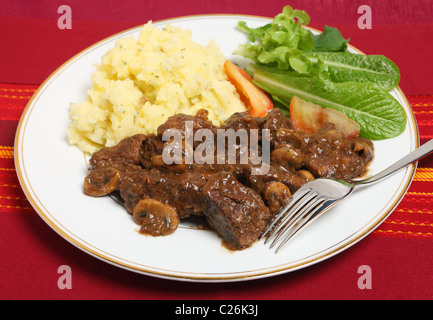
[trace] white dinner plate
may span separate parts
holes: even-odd
[[[84,154],[66,141],[66,132],[70,125],[69,110],[70,102],[80,102],[86,98],[86,90],[91,87],[90,77],[94,69],[94,64],[99,63],[102,55],[112,47],[117,39],[131,35],[138,36],[140,26],[112,36],[95,44],[73,57],[61,66],[42,84],[29,102],[20,119],[15,141],[15,159],[16,169],[22,188],[33,207],[44,221],[61,236],[74,245],[91,255],[113,265],[146,275],[177,280],[211,282],[250,280],[285,273],[307,267],[336,255],[364,238],[386,219],[403,197],[411,182],[416,169],[415,165],[409,166],[384,181],[366,188],[359,189],[347,199],[318,219],[297,236],[277,255],[261,242],[257,242],[250,248],[235,252],[227,250],[215,232],[196,229],[183,224],[174,234],[164,237],[152,237],[139,234],[137,225],[124,209],[109,197],[95,198],[84,195],[82,191],[84,177],[88,174]],[[232,54],[238,44],[247,42],[246,36],[236,29],[237,21],[244,20],[251,26],[261,26],[271,21],[267,18],[236,15],[199,15],[154,22],[154,26],[161,27],[168,23],[192,30],[192,39],[204,46],[213,38],[227,57],[239,63],[245,62]],[[378,172],[418,147],[419,139],[416,121],[412,110],[402,91],[398,87],[391,92],[405,109],[408,121],[406,130],[398,137],[382,141],[375,141],[375,157],[370,167],[370,175]],[[361,53],[351,46],[350,51]]]

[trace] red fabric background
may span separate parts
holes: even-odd
[[[0,138],[0,256],[0,299],[429,299],[433,299],[433,205],[433,158],[426,158],[421,161],[413,183],[404,199],[388,219],[364,240],[337,256],[306,269],[275,277],[247,282],[216,284],[187,283],[157,279],[120,269],[95,259],[69,244],[48,227],[31,208],[19,185],[13,165],[13,141],[18,120],[29,98],[46,77],[65,61],[88,46],[112,34],[147,22],[194,14],[223,13],[247,14],[274,17],[287,2],[279,0],[270,1],[242,0],[199,1],[177,0],[141,1],[137,0],[119,1],[62,1],[72,7],[72,30],[59,30],[57,26],[59,1],[6,1],[0,7]],[[326,24],[338,27],[351,44],[368,54],[383,54],[394,60],[402,70],[401,88],[408,96],[418,122],[422,143],[433,137],[433,63],[431,57],[433,50],[433,2],[426,0],[402,1],[366,1],[332,0],[304,1],[294,0],[290,2],[293,7],[306,10],[312,17],[311,26],[321,29]],[[365,4],[370,5],[373,12],[373,29],[361,31],[357,26],[357,7]],[[72,290],[59,290],[57,268],[62,265],[69,265],[73,271]],[[371,290],[360,290],[356,284],[360,275],[357,271],[362,264],[372,268],[373,280]]]
[[[279,12],[287,2],[279,0],[265,2],[252,0],[231,1],[227,0],[217,1],[165,0],[141,2],[137,0],[115,1],[65,1],[61,3],[71,5],[73,26],[71,30],[61,30],[57,28],[57,19],[61,16],[56,12],[59,5],[57,1],[45,1],[43,5],[36,1],[13,1],[5,2],[0,10],[0,40],[7,50],[0,50],[0,61],[4,61],[5,67],[2,71],[2,83],[15,83],[39,84],[63,62],[93,43],[122,30],[140,25],[150,20],[154,21],[178,16],[213,13],[247,14],[272,17]],[[422,94],[433,94],[433,66],[429,57],[433,47],[433,3],[429,0],[397,1],[391,0],[375,1],[323,0],[321,1],[290,1],[293,7],[306,10],[311,16],[311,26],[320,29],[326,24],[338,27],[346,38],[351,38],[350,43],[368,54],[384,54],[396,62],[401,69],[402,77],[401,86],[407,95]],[[361,30],[357,27],[358,18],[357,7],[368,4],[372,7],[373,28]]]

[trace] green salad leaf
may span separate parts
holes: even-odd
[[[333,27],[325,26],[323,32],[317,35],[313,35],[314,47],[313,51],[318,52],[345,52],[347,49],[347,44],[349,41],[349,39],[344,39],[339,30]]]
[[[293,10],[290,6],[286,6],[281,13],[277,15],[271,23],[257,28],[249,28],[244,21],[239,21],[238,28],[247,34],[250,42],[239,46],[234,53],[243,56],[261,64],[276,66],[280,69],[285,70],[295,70],[302,73],[309,73],[313,67],[311,62],[303,55],[303,51],[310,51],[314,49],[314,41],[312,33],[308,30],[302,27],[302,24],[307,25],[310,21],[310,17],[306,12],[299,10]]]
[[[348,82],[352,81],[359,82],[373,82],[377,84],[387,91],[391,90],[398,85],[400,78],[400,73],[398,68],[393,61],[382,55],[365,55],[348,53],[341,53],[331,52],[329,53],[305,53],[305,57],[309,59],[312,64],[323,63],[329,75],[329,79],[334,82]]]
[[[400,80],[400,73],[398,67],[389,59],[380,55],[372,55],[368,56],[351,53],[346,50],[349,39],[344,39],[338,29],[326,25],[323,32],[316,36],[309,30],[301,25],[308,25],[310,18],[306,12],[299,10],[294,10],[289,6],[285,6],[282,13],[276,15],[272,22],[261,27],[250,29],[244,21],[238,21],[238,28],[249,35],[249,42],[245,44],[240,44],[234,53],[249,59],[258,64],[277,68],[281,70],[289,70],[316,76],[324,80],[329,78],[332,82],[374,82],[386,90],[390,90],[397,86]]]
[[[400,72],[394,62],[382,55],[364,55],[348,52],[347,47],[349,40],[343,37],[338,29],[326,25],[322,34],[316,35],[302,25],[310,23],[310,18],[306,12],[286,6],[269,24],[256,28],[249,28],[244,21],[238,21],[238,28],[247,34],[249,42],[238,46],[234,53],[240,55],[253,61],[247,69],[254,79],[254,83],[269,93],[277,106],[289,115],[290,101],[293,95],[321,106],[335,109],[344,113],[361,126],[361,136],[375,140],[391,138],[399,135],[406,129],[406,114],[400,103],[388,92],[398,85],[400,78]]]
[[[253,75],[255,84],[273,96],[279,102],[288,107],[292,97],[296,96],[302,99],[319,105],[323,107],[329,107],[344,113],[359,124],[361,128],[361,136],[374,140],[380,140],[394,137],[400,135],[406,128],[406,114],[399,102],[388,92],[373,82],[351,82],[337,83],[327,80],[322,80],[313,76],[300,74],[294,71],[282,71],[275,68],[270,68],[251,64],[246,70]]]

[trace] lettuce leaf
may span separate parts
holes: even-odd
[[[313,51],[318,52],[345,52],[347,49],[347,44],[349,41],[349,39],[344,39],[339,30],[333,27],[325,26],[323,32],[317,35],[313,35],[314,47]]]
[[[349,40],[344,39],[338,29],[326,26],[323,33],[314,35],[302,25],[308,25],[310,18],[304,11],[294,10],[287,5],[280,14],[269,24],[256,28],[249,28],[245,22],[239,21],[238,26],[240,30],[248,34],[249,43],[239,45],[235,53],[243,56],[253,61],[247,69],[254,79],[254,83],[269,93],[278,106],[288,114],[291,98],[295,95],[304,100],[326,107],[332,108],[342,112],[361,126],[361,136],[374,140],[392,138],[402,133],[406,126],[406,113],[400,104],[388,91],[397,86],[400,79],[399,69],[390,59],[380,55],[361,55],[348,52],[346,47]]]
[[[361,126],[361,136],[374,140],[388,139],[400,135],[405,129],[407,121],[405,111],[397,100],[388,92],[373,82],[353,82],[335,83],[328,80],[322,80],[316,77],[308,75],[302,75],[293,71],[282,71],[277,69],[254,65],[249,65],[247,71],[253,75],[254,83],[270,94],[287,108],[292,97],[297,96],[302,99],[319,105],[323,107],[328,107],[342,112],[355,121]]]
[[[302,24],[307,25],[310,21],[309,15],[304,11],[298,10],[294,10],[289,6],[285,6],[282,13],[278,14],[271,23],[257,28],[249,28],[244,21],[238,21],[238,29],[248,34],[249,43],[238,46],[234,53],[250,59],[257,63],[273,66],[277,66],[280,70],[294,70],[303,73],[309,73],[313,67],[312,63],[303,55],[303,51],[310,51],[314,49],[314,41],[312,33],[308,30],[302,27]]]
[[[334,82],[374,82],[386,90],[390,90],[397,86],[400,80],[400,73],[398,67],[388,58],[378,55],[365,56],[347,52],[347,44],[349,40],[344,39],[338,29],[326,25],[324,31],[318,35],[314,35],[301,25],[308,25],[310,18],[306,12],[299,10],[294,10],[289,6],[285,6],[282,13],[276,15],[272,22],[261,27],[250,29],[244,21],[238,21],[238,28],[248,34],[249,43],[240,44],[234,53],[249,59],[258,64],[315,76],[323,80],[329,79]]]
[[[400,74],[399,69],[393,61],[382,55],[365,55],[355,54],[347,52],[343,53],[331,52],[333,53],[305,53],[305,57],[309,59],[312,64],[321,63],[324,65],[331,81],[340,83],[353,81],[358,82],[373,82],[377,84],[387,91],[391,90],[398,85],[400,78]]]

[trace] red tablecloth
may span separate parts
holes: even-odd
[[[188,283],[157,279],[120,269],[95,259],[66,242],[43,222],[29,204],[19,184],[14,167],[14,135],[21,114],[29,99],[45,78],[67,59],[93,43],[109,35],[146,22],[192,14],[225,13],[248,14],[272,17],[280,11],[287,1],[224,0],[216,1],[142,1],[134,0],[118,1],[64,1],[72,7],[72,30],[60,30],[57,26],[59,2],[45,0],[43,7],[37,1],[9,2],[3,3],[0,9],[0,67],[0,222],[1,228],[0,239],[0,299],[334,299],[433,299],[433,157],[426,158],[420,161],[414,180],[407,194],[392,214],[371,234],[359,243],[335,257],[308,268],[280,276],[245,282],[218,284]],[[368,54],[385,54],[399,65],[402,74],[401,87],[408,97],[418,122],[421,144],[433,137],[433,63],[431,57],[433,50],[433,3],[427,0],[407,1],[365,1],[330,0],[326,1],[290,1],[293,7],[306,10],[312,17],[312,26],[321,29],[326,24],[338,27],[345,37],[350,37],[353,45]],[[373,13],[373,29],[361,30],[356,26],[359,15],[356,9],[362,4],[370,5]],[[72,289],[60,290],[57,284],[59,277],[58,267],[66,264],[72,269]],[[358,267],[368,265],[372,272],[372,288],[361,290],[357,284],[359,278]]]

